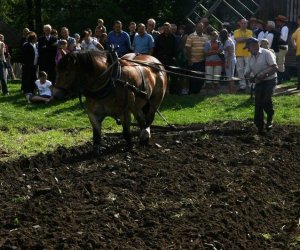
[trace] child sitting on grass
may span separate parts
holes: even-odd
[[[28,102],[29,103],[49,103],[52,99],[52,83],[48,80],[47,79],[47,73],[43,71],[42,71],[40,72],[39,73],[39,78],[40,79],[36,80],[35,84],[39,94],[37,95],[32,94],[34,93],[28,93],[25,95]]]

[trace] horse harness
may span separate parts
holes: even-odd
[[[103,85],[96,90],[92,91],[85,90],[84,88],[81,92],[83,95],[99,99],[102,99],[106,97],[116,88],[117,84],[131,91],[138,96],[148,99],[148,95],[146,90],[147,88],[146,86],[145,75],[139,64],[136,68],[142,80],[141,85],[141,89],[130,83],[121,79],[121,74],[122,68],[119,59],[114,51],[108,53],[109,57],[111,63],[107,69],[98,76],[95,80],[96,82],[100,82],[103,77],[110,73],[110,75],[107,79]]]

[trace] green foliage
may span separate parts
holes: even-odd
[[[54,28],[59,29],[63,26],[68,26],[72,33],[79,32],[88,27],[94,29],[98,18],[103,18],[109,31],[114,20],[119,19],[124,23],[124,28],[126,31],[129,21],[141,22],[145,23],[148,18],[152,17],[156,19],[159,25],[166,21],[178,23],[186,23],[185,17],[190,10],[195,4],[195,0],[159,0],[151,0],[147,1],[137,0],[104,0],[100,1],[96,0],[67,0],[63,1],[43,0],[41,3],[41,16],[42,24],[50,23]],[[38,9],[35,1],[13,0],[2,0],[0,6],[4,20],[16,28],[20,30],[33,24],[35,27],[29,27],[41,33],[41,24],[38,23]],[[32,7],[27,3],[33,3]]]

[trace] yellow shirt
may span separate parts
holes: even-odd
[[[239,57],[249,57],[251,55],[249,51],[246,49],[244,49],[246,42],[236,42],[236,56]],[[251,30],[247,29],[244,31],[240,30],[242,29],[238,29],[234,31],[234,37],[235,39],[240,38],[251,38],[253,36],[253,32]]]
[[[300,28],[298,28],[292,35],[292,39],[294,39],[296,44],[296,56],[300,55]]]

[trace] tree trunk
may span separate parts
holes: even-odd
[[[31,30],[35,30],[34,22],[33,9],[33,1],[31,0],[26,0],[27,9],[27,13],[28,27]]]
[[[41,0],[34,0],[35,4],[35,18],[36,30],[38,33],[42,32],[42,5]]]

